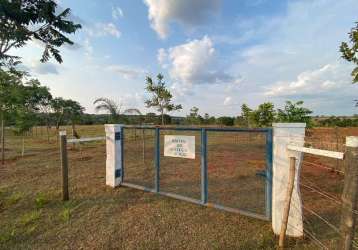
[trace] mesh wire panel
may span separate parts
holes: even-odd
[[[149,188],[154,188],[155,168],[155,129],[149,129],[124,128],[124,143],[123,141],[124,149],[124,181],[130,183],[138,185]]]
[[[264,133],[244,132],[218,132],[208,131],[208,198],[209,202],[243,210],[259,214],[265,214],[265,178],[258,174],[266,170],[266,136]]]
[[[201,161],[200,158],[201,154],[200,150],[201,142],[201,138],[200,131],[180,131],[160,129],[160,187],[161,191],[166,192],[177,194],[196,199],[200,199],[201,192],[200,187],[201,189],[200,165]],[[195,159],[180,158],[174,157],[170,157],[164,156],[164,139],[166,135],[174,135],[195,136]]]

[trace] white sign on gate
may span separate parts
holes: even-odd
[[[165,135],[164,140],[164,156],[175,157],[194,159],[195,159],[195,136],[191,136],[171,135]]]

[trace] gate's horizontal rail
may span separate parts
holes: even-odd
[[[91,138],[87,138],[73,139],[69,139],[68,138],[67,143],[75,143],[86,142],[97,141],[104,140],[107,138],[105,137],[93,137]]]
[[[195,131],[201,131],[203,128],[207,131],[228,132],[267,132],[273,130],[270,128],[222,128],[202,127],[171,127],[151,126],[141,125],[143,126],[137,125],[124,125],[123,128],[143,129],[155,129],[159,128],[161,130],[176,130]]]
[[[124,182],[120,184],[120,185],[131,188],[133,188],[153,193],[158,194],[172,198],[188,202],[195,204],[217,209],[229,212],[240,214],[246,216],[252,217],[263,220],[268,221],[271,219],[266,216],[261,215],[254,213],[253,213],[239,209],[232,208],[217,204],[213,203],[202,203],[202,201],[197,199],[191,198],[176,194],[165,192],[161,192],[163,191],[156,192],[155,189],[148,188],[138,185],[125,182]]]

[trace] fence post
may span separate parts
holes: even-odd
[[[60,147],[61,161],[62,181],[62,193],[63,201],[65,201],[69,200],[68,180],[68,165],[67,148],[67,144],[66,131],[61,131],[59,132],[60,140]]]
[[[342,195],[342,207],[341,224],[340,229],[342,233],[342,241],[341,243],[342,249],[348,250],[352,249],[352,242],[354,239],[356,216],[355,211],[357,210],[358,194],[358,136],[350,136],[346,138],[346,150],[344,162],[344,171],[345,175],[344,182],[344,187]]]
[[[204,205],[205,204],[208,202],[208,179],[207,160],[207,132],[205,128],[201,129],[201,201]]]
[[[123,181],[124,176],[123,153],[123,141],[124,137],[123,132],[123,125],[119,124],[105,124],[106,142],[106,185],[113,187],[119,186]]]
[[[297,161],[295,165],[295,178],[287,227],[286,234],[287,235],[295,237],[299,237],[303,236],[302,203],[299,188],[299,176],[303,153],[295,152],[287,150],[287,145],[292,144],[303,147],[304,143],[305,130],[306,124],[304,123],[273,123],[273,149],[272,190],[272,227],[275,234],[279,235],[281,231],[282,220],[285,206],[287,186],[288,186],[289,175],[290,157],[295,157]]]
[[[160,128],[156,128],[155,131],[155,190],[156,192],[160,192]]]
[[[283,215],[279,240],[279,246],[280,248],[284,248],[284,244],[287,227],[289,214],[290,210],[292,193],[293,192],[295,175],[296,162],[296,158],[294,157],[290,157],[290,163],[289,176],[285,204]]]

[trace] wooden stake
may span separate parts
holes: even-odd
[[[352,242],[354,238],[356,219],[356,215],[354,211],[358,210],[357,209],[358,195],[358,137],[351,136],[346,138],[346,151],[344,163],[344,171],[345,175],[344,182],[344,187],[342,195],[342,204],[341,221],[340,230],[342,234],[342,237],[340,246],[345,250],[349,250],[353,249]]]
[[[59,133],[60,137],[60,148],[61,160],[62,180],[62,189],[63,201],[65,201],[69,200],[68,181],[68,165],[67,150],[67,146],[66,131],[62,131]]]
[[[284,248],[284,244],[287,227],[290,209],[291,199],[294,186],[295,172],[296,158],[294,157],[290,157],[290,163],[289,176],[287,188],[287,192],[286,197],[285,204],[281,226],[281,230],[279,240],[279,248]]]

